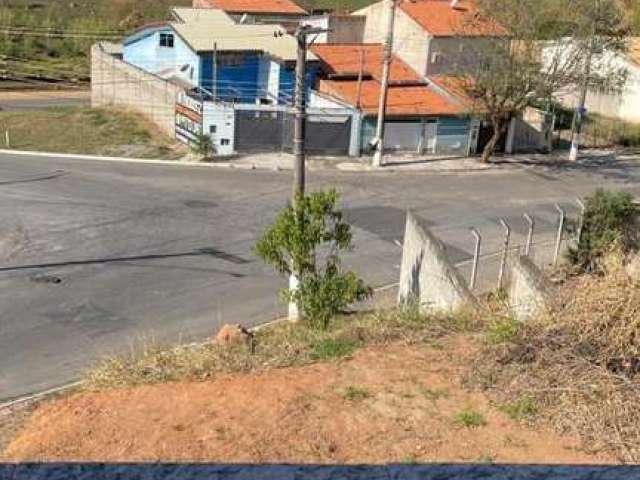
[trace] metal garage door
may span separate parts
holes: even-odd
[[[235,116],[236,120],[235,129],[235,150],[240,152],[279,151],[282,149],[284,129],[284,112],[256,111],[247,111],[237,110]]]

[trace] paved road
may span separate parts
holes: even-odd
[[[239,322],[250,325],[276,317],[283,312],[276,293],[285,283],[253,257],[250,249],[262,231],[287,200],[290,189],[291,173],[146,165],[37,157],[13,157],[6,154],[0,155],[0,345],[0,400],[63,384],[76,378],[83,368],[102,355],[126,349],[137,339],[173,341],[211,336],[222,322]],[[354,226],[357,249],[346,260],[372,284],[382,285],[397,281],[400,250],[394,243],[402,240],[405,208],[413,208],[448,244],[449,252],[458,260],[468,257],[473,247],[468,227],[473,224],[483,232],[487,252],[500,244],[499,216],[510,218],[515,229],[515,241],[522,241],[525,228],[520,216],[525,209],[537,215],[541,234],[554,231],[554,203],[571,204],[577,195],[586,194],[598,186],[614,186],[638,192],[640,169],[631,162],[610,167],[563,169],[537,167],[533,169],[516,168],[470,174],[353,174],[333,172],[310,172],[309,179],[312,188],[335,186],[342,192],[347,216]]]
[[[54,90],[36,91],[27,90],[23,91],[8,91],[0,92],[0,111],[17,111],[40,110],[46,108],[59,107],[88,106],[90,103],[90,92],[87,90]]]

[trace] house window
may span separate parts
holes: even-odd
[[[230,140],[226,138],[222,138],[220,141],[220,145],[222,146],[226,146],[230,145]]]
[[[209,133],[212,135],[217,133],[217,126],[215,125],[210,125],[209,129]]]
[[[160,47],[174,48],[174,35],[170,33],[160,33],[159,43]]]

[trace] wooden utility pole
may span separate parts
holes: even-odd
[[[377,123],[375,142],[375,150],[373,158],[373,167],[379,167],[383,165],[385,127],[386,107],[387,102],[390,70],[393,52],[393,41],[395,21],[396,0],[389,0],[388,22],[384,50],[383,67]]]
[[[305,143],[306,137],[306,64],[308,46],[307,39],[308,35],[328,32],[330,30],[319,28],[315,28],[305,25],[300,25],[295,34],[297,41],[297,56],[294,101],[294,113],[295,117],[293,146],[294,160],[294,173],[291,204],[297,210],[297,202],[300,197],[304,196],[306,184],[306,147]],[[300,306],[295,302],[289,302],[288,317],[290,321],[298,321],[300,317]],[[299,272],[293,271],[289,279],[289,288],[292,292],[299,288]]]

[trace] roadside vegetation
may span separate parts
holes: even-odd
[[[109,357],[85,375],[85,388],[89,390],[101,390],[176,381],[204,381],[221,374],[263,371],[270,369],[307,365],[319,362],[329,362],[351,357],[356,352],[364,347],[401,342],[408,344],[427,344],[454,332],[471,332],[479,328],[479,323],[468,314],[463,312],[450,315],[423,315],[413,308],[336,316],[324,330],[304,322],[295,324],[284,322],[254,332],[253,349],[242,343],[231,346],[221,345],[214,342],[184,345],[168,348],[155,345],[144,345],[129,355]]]
[[[176,145],[156,127],[140,115],[107,108],[69,107],[60,107],[36,111],[0,112],[0,147],[13,149],[82,154],[91,154],[130,157],[175,159],[184,155],[184,148]],[[7,144],[7,131],[9,140]]]
[[[292,390],[289,406],[275,414],[297,419],[280,424],[272,418],[256,423],[255,415],[237,427],[242,433],[231,434],[235,422],[215,416],[225,433],[218,439],[241,450],[258,448],[245,429],[266,430],[268,438],[280,438],[286,448],[250,457],[264,461],[284,460],[333,461],[371,459],[352,435],[379,438],[376,452],[396,455],[401,438],[423,438],[425,427],[453,446],[459,438],[474,438],[473,461],[494,461],[501,458],[519,458],[530,462],[533,450],[543,462],[557,454],[557,449],[539,451],[540,439],[531,437],[530,425],[555,429],[560,438],[580,438],[580,449],[600,459],[640,462],[640,410],[636,409],[640,391],[640,287],[624,268],[628,258],[636,254],[637,244],[624,241],[631,221],[628,196],[620,193],[599,191],[587,199],[581,240],[576,247],[581,253],[557,281],[555,301],[544,314],[523,324],[512,317],[503,294],[489,294],[476,309],[440,314],[421,311],[416,305],[346,314],[333,312],[328,321],[307,316],[299,323],[281,322],[261,328],[235,342],[214,341],[169,347],[146,344],[125,355],[107,358],[87,372],[77,401],[91,412],[105,410],[111,423],[110,408],[128,408],[130,395],[148,403],[152,395],[165,396],[188,390],[210,399],[207,384],[216,392],[214,380],[224,382],[224,395],[213,395],[227,403],[227,395],[246,395],[249,383],[270,382],[271,391]],[[13,451],[46,451],[48,439],[41,440],[41,429],[48,421],[46,416],[38,418],[29,435],[22,437]],[[406,460],[423,461],[428,450],[420,440],[408,450],[402,443]],[[286,445],[292,439],[312,442],[308,451],[291,452]],[[273,408],[278,404],[250,396],[254,408]],[[56,416],[66,409],[76,416],[75,402],[52,407]],[[234,381],[242,385],[240,394],[229,387]],[[198,458],[221,459],[208,451]],[[83,420],[75,427],[79,436],[85,427]],[[340,428],[332,431],[330,419],[339,422]],[[515,448],[525,456],[511,457]],[[354,422],[350,429],[343,428],[343,422]],[[123,406],[111,407],[109,402],[123,402]],[[230,454],[222,459],[247,458]],[[73,442],[63,447],[74,453]],[[483,450],[488,438],[494,444]],[[183,455],[193,455],[193,445]],[[439,442],[424,441],[432,448]],[[103,451],[98,443],[95,452]]]

